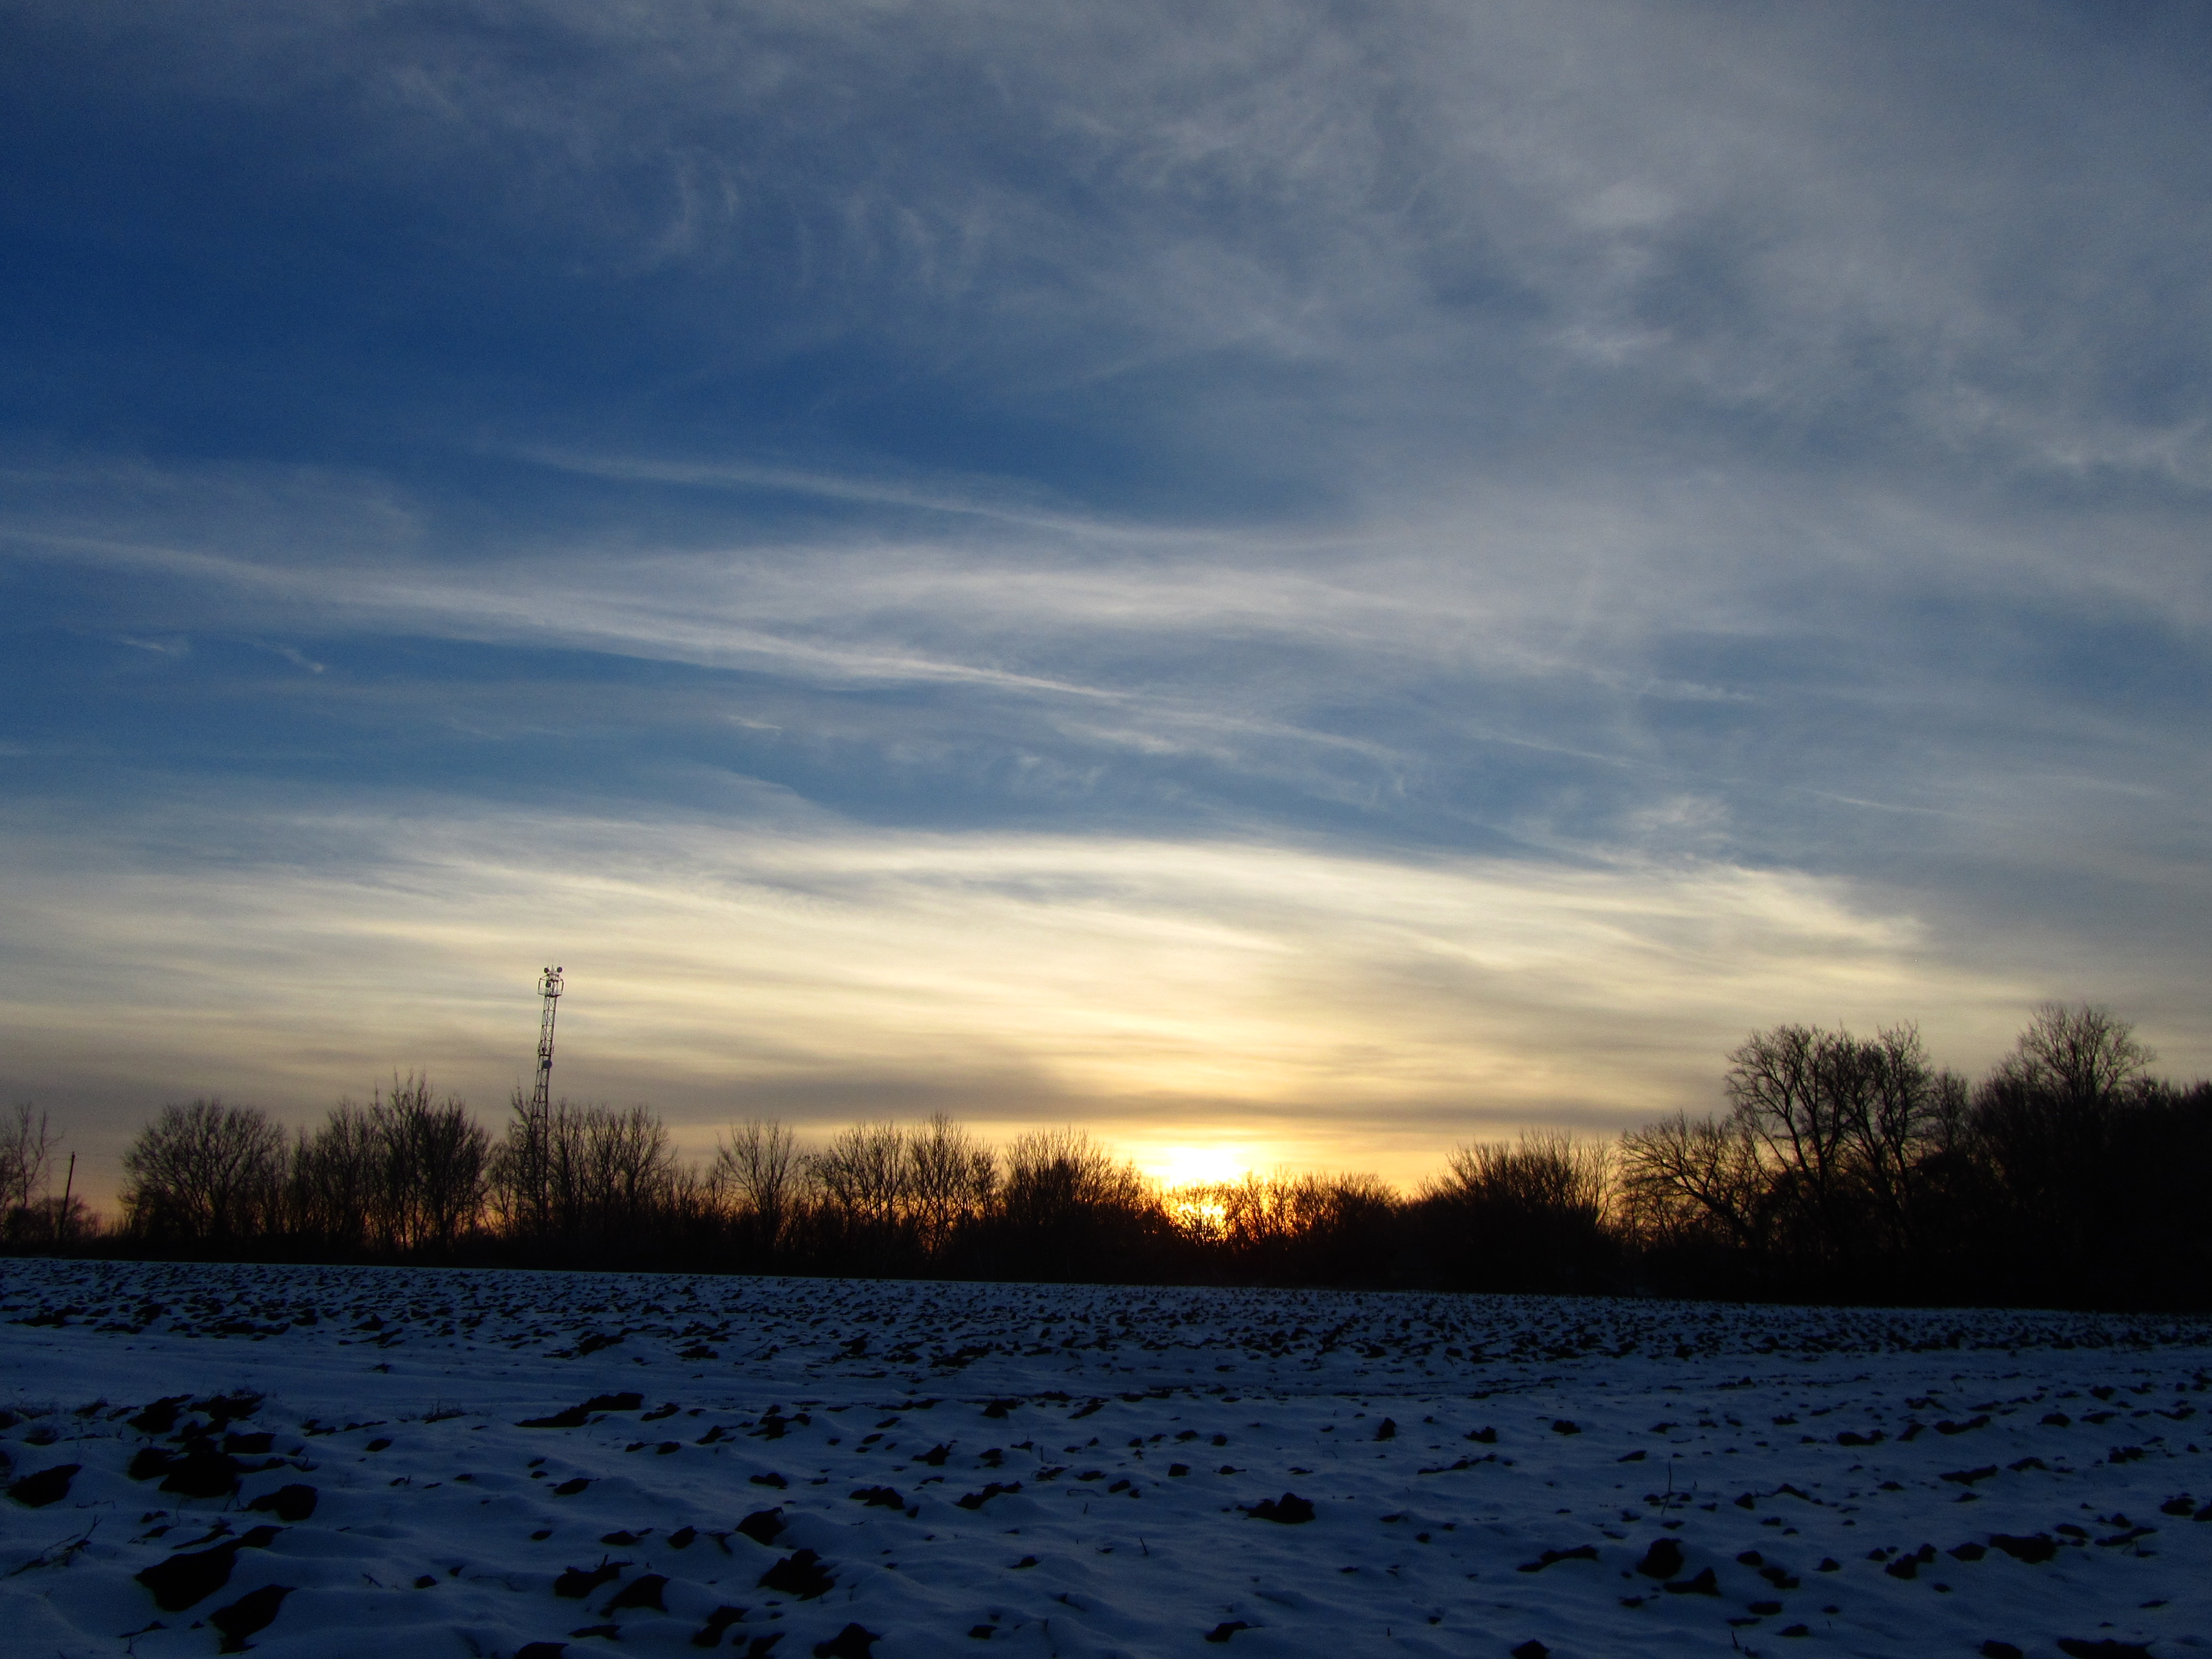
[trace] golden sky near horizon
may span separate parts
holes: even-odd
[[[343,875],[325,858],[173,877],[117,858],[89,879],[58,866],[0,909],[0,939],[16,964],[0,1029],[88,1159],[84,1186],[97,1194],[128,1130],[160,1101],[215,1093],[308,1122],[341,1095],[362,1099],[389,1073],[421,1067],[495,1124],[532,1059],[540,963],[564,967],[556,1085],[571,1097],[653,1103],[697,1155],[733,1120],[778,1116],[817,1139],[852,1121],[911,1121],[942,1109],[990,1139],[1072,1123],[1171,1182],[1283,1168],[1363,1170],[1412,1186],[1459,1143],[1549,1125],[1605,1134],[1669,1110],[1714,1105],[1723,1052],[1752,1028],[1794,1018],[1868,1029],[1917,1015],[1939,1057],[1976,1071],[2000,1052],[2039,988],[2029,978],[1962,973],[1913,920],[1855,908],[1843,888],[1795,875],[1688,863],[1529,866],[1474,859],[1400,860],[1250,844],[872,831],[817,821],[769,831],[486,816],[434,823],[301,818],[292,834],[355,846],[361,866]]]

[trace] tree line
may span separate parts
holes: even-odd
[[[2212,1157],[2212,1083],[2182,1087],[2149,1073],[2154,1057],[2124,1022],[2101,1007],[2044,1006],[2008,1054],[1975,1084],[1931,1063],[1913,1026],[1882,1030],[1872,1039],[1790,1024],[1755,1035],[1729,1055],[1725,1114],[1662,1121],[1622,1137],[1617,1228],[1655,1282],[1743,1294],[2182,1307],[2212,1305],[2212,1213],[2203,1199]]]
[[[1166,1190],[1078,1130],[1036,1133],[994,1148],[941,1114],[918,1126],[859,1124],[811,1147],[775,1121],[734,1126],[704,1164],[679,1157],[665,1124],[647,1108],[563,1103],[534,1115],[518,1091],[497,1139],[465,1107],[414,1075],[289,1134],[260,1110],[208,1099],[164,1107],[125,1153],[121,1218],[104,1231],[41,1195],[59,1140],[27,1106],[0,1127],[0,1193],[11,1243],[125,1252],[809,1273],[1379,1286],[1820,1300],[2193,1307],[2212,1304],[2212,1217],[2201,1196],[2212,1155],[2212,1085],[2163,1081],[2128,1024],[2100,1007],[2041,1007],[2007,1057],[1976,1082],[1936,1066],[1910,1024],[1863,1036],[1790,1024],[1753,1034],[1728,1056],[1722,1111],[1656,1121],[1609,1142],[1554,1131],[1462,1146],[1411,1194],[1369,1176],[1276,1174]]]

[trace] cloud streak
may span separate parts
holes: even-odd
[[[1449,1139],[1540,1121],[1610,1128],[1711,1091],[1711,1054],[1741,1024],[1805,1006],[1863,1025],[1916,1006],[1943,1038],[1994,1048],[2026,988],[2000,976],[1966,975],[1911,918],[1865,914],[1832,884],[1713,864],[1544,869],[1499,860],[1388,860],[1313,848],[1091,836],[863,831],[787,802],[762,802],[749,828],[467,813],[422,799],[385,817],[164,811],[94,848],[15,825],[10,849],[37,878],[11,895],[0,929],[14,972],[3,1009],[27,1077],[66,1095],[101,1077],[126,1086],[244,1092],[301,1115],[398,1066],[423,1066],[489,1105],[525,1064],[534,1027],[526,959],[560,957],[577,993],[563,1008],[562,1081],[582,1094],[651,1092],[701,1139],[709,1125],[765,1110],[830,1127],[852,1115],[948,1105],[993,1128],[1075,1118],[1139,1148],[1188,1134],[1194,1121],[1300,1160],[1417,1173]],[[200,849],[228,842],[238,856],[217,864]]]
[[[9,5],[6,359],[0,402],[3,894],[26,965],[0,970],[26,1089],[75,1091],[108,1133],[187,1074],[307,1103],[410,1050],[484,1093],[512,974],[605,947],[603,1052],[701,1122],[723,1077],[807,1114],[923,1099],[1141,1127],[1193,1104],[1335,1162],[1334,1121],[1433,1152],[1468,1098],[1587,1121],[1706,1097],[1722,1047],[1765,1018],[1924,1017],[1974,1060],[2035,996],[2122,1000],[2179,1066],[2199,1063],[2212,933],[2203,709],[2212,693],[2212,330],[2202,21],[2192,12],[1565,5],[896,6],[217,3],[185,23],[94,1],[67,11]],[[151,963],[205,1003],[183,1022],[137,1019]],[[718,975],[773,1013],[740,1038],[708,1011]]]

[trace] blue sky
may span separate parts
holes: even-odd
[[[568,966],[562,1079],[581,1095],[659,1103],[693,1144],[756,1112],[814,1126],[949,1108],[990,1132],[1073,1120],[1163,1167],[1175,1147],[1412,1176],[1455,1140],[1546,1121],[1599,1131],[1714,1100],[1722,1051],[1759,1024],[1920,1020],[1939,1056],[1978,1071],[2046,996],[2112,1002],[2185,1075],[2209,1069],[2207,843],[2212,27],[2190,6],[672,4],[0,4],[0,1087],[49,1105],[97,1159],[161,1101],[219,1091],[298,1119],[417,1065],[492,1112],[529,1058],[538,965]]]

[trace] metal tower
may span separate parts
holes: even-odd
[[[545,969],[538,984],[542,1000],[541,1033],[538,1042],[537,1075],[530,1114],[534,1124],[543,1124],[550,1112],[550,1081],[553,1061],[557,1001],[563,990],[562,969],[550,965]]]
[[[538,984],[543,1004],[535,1085],[523,1123],[523,1143],[515,1176],[530,1224],[543,1237],[550,1223],[552,1206],[552,1156],[550,1089],[557,1001],[563,989],[562,969],[550,965],[544,969]],[[515,1101],[520,1108],[520,1092],[518,1087]]]

